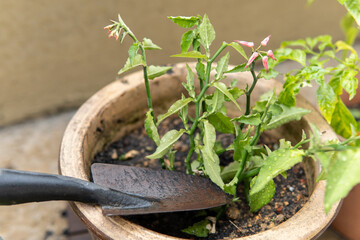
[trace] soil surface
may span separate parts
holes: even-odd
[[[239,197],[239,201],[230,205],[216,224],[214,234],[210,234],[209,237],[199,239],[230,239],[254,234],[271,228],[283,222],[288,219],[301,209],[308,199],[308,192],[306,184],[305,173],[300,163],[287,172],[287,178],[279,176],[274,179],[276,186],[276,192],[272,201],[257,212],[251,213],[246,201],[242,185],[236,190]],[[111,144],[109,148],[95,156],[94,162],[111,163],[115,164],[132,165],[144,167],[160,168],[159,160],[151,160],[144,158],[155,151],[156,145],[147,136],[145,130],[142,128],[134,131],[119,141]],[[181,231],[197,222],[204,220],[206,216],[216,216],[216,212],[212,209],[205,211],[196,211],[128,216],[124,218],[160,233],[182,238],[189,238],[196,239],[193,235],[189,235]],[[187,136],[183,135],[181,139],[173,146],[177,150],[175,162],[175,168],[180,171],[184,171],[183,159],[185,158],[188,150],[188,141]],[[160,136],[170,129],[181,129],[181,120],[166,119],[162,124],[159,131]],[[226,165],[232,160],[232,152],[227,152],[224,154],[220,155],[221,164]],[[226,147],[232,141],[232,137],[227,134],[222,134],[217,138]],[[271,147],[270,139],[265,138],[261,138],[260,142],[265,143]]]

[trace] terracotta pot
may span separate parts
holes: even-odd
[[[143,84],[142,72],[136,72],[112,83],[101,90],[89,99],[77,112],[66,129],[61,146],[59,161],[61,174],[82,179],[89,180],[89,169],[94,155],[135,128],[142,126],[145,113],[147,109],[145,91]],[[325,185],[323,181],[315,183],[315,178],[319,175],[320,166],[309,159],[305,159],[304,164],[311,194],[310,198],[303,208],[291,218],[283,223],[271,229],[248,237],[238,238],[243,240],[254,239],[314,239],[326,229],[336,214],[339,204],[335,205],[327,216],[324,212],[323,200]],[[104,217],[99,206],[72,202],[71,207],[86,225],[94,237],[101,239],[177,239],[150,230],[130,222],[120,217]],[[170,104],[180,97],[183,88],[181,82],[185,81],[186,73],[185,64],[177,64],[170,73],[151,81],[152,95],[156,113],[163,112],[168,108]],[[296,143],[301,137],[301,127],[309,132],[309,122],[315,123],[323,133],[324,140],[336,138],[335,134],[315,109],[303,98],[299,97],[298,102],[300,106],[313,111],[300,121],[291,123],[267,133],[272,135],[276,140],[283,137]],[[280,89],[279,83],[272,81],[259,81],[252,102],[260,95],[276,87]],[[250,84],[252,80],[250,73],[241,73],[228,76],[229,81],[235,78],[239,80],[240,87],[244,87],[246,83]],[[239,100],[239,104],[244,103],[244,98]],[[233,112],[233,107],[228,111]]]

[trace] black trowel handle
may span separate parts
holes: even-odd
[[[94,203],[107,206],[120,207],[129,207],[139,205],[143,206],[148,204],[148,202],[135,196],[133,196],[106,188],[90,182],[74,178],[58,175],[5,169],[0,169],[0,205],[10,205],[31,202],[37,202],[55,200],[62,200],[77,201],[87,203]]]

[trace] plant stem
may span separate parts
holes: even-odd
[[[201,90],[195,101],[195,118],[190,130],[189,134],[190,144],[190,149],[185,160],[186,169],[188,174],[192,174],[193,173],[190,160],[195,150],[195,145],[194,134],[199,122],[201,111],[202,106],[200,104],[206,91],[210,86],[209,82],[210,82],[211,65],[215,60],[218,55],[227,47],[227,45],[224,41],[221,46],[213,56],[212,58],[207,60],[207,63],[205,75],[205,81],[199,81],[203,83],[202,84]]]
[[[250,88],[246,93],[246,110],[244,115],[249,115],[251,110],[250,108],[251,106],[251,96],[252,92],[254,89],[257,83],[258,79],[255,73],[254,69],[255,65],[255,63],[254,61],[251,65],[251,69],[250,70],[253,78],[253,82]],[[240,126],[240,129],[244,129],[243,128],[245,124],[243,122]]]

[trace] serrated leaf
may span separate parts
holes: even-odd
[[[184,98],[186,99],[181,99],[176,101],[175,103],[171,105],[167,112],[168,113],[163,114],[158,116],[157,123],[158,126],[163,120],[171,115],[176,113],[182,109],[182,108],[186,106],[191,102],[193,101],[193,98]]]
[[[335,107],[330,125],[334,130],[336,133],[346,138],[349,138],[352,134],[351,124],[352,125],[357,127],[357,123],[351,113],[340,99],[338,97],[338,101]]]
[[[276,128],[282,125],[291,121],[298,120],[300,120],[302,116],[303,116],[311,112],[312,111],[303,108],[293,107],[288,107],[284,105],[281,106],[283,110],[281,114],[280,115],[276,115],[272,117],[269,123],[264,126],[264,129],[268,130]]]
[[[274,195],[276,190],[274,181],[271,179],[264,187],[263,189],[256,193],[249,196],[249,202],[250,210],[251,212],[255,212],[267,204],[271,201]],[[250,187],[252,187],[256,181],[256,178],[258,177],[254,177],[251,182],[250,185]]]
[[[199,19],[199,17],[191,16],[190,17],[184,16],[171,16],[167,18],[169,19],[181,27],[186,28],[190,28],[194,26],[198,23]]]
[[[213,86],[223,93],[226,96],[236,105],[239,110],[241,110],[240,106],[238,104],[231,93],[229,91],[224,83],[220,82],[217,82],[213,83]]]
[[[144,125],[145,129],[146,132],[149,137],[155,142],[157,146],[160,144],[160,138],[158,133],[157,128],[154,122],[153,116],[151,115],[151,111],[149,111],[146,113],[146,117]]]
[[[224,183],[221,178],[220,171],[221,171],[220,166],[220,161],[218,156],[213,149],[215,144],[216,139],[216,135],[215,128],[206,120],[204,120],[204,135],[203,139],[204,145],[201,150],[202,155],[204,163],[204,168],[205,172],[213,182],[219,186],[220,188],[224,188]]]
[[[134,68],[138,66],[143,66],[145,63],[142,56],[140,54],[136,54],[132,61],[130,61],[130,58],[128,58],[124,66],[118,73],[119,75]]]
[[[139,48],[139,44],[137,43],[135,43],[131,46],[130,47],[128,51],[130,64],[132,64],[133,61],[137,54]]]
[[[189,51],[191,52],[186,52],[178,54],[173,55],[170,57],[174,57],[189,58],[193,58],[204,59],[207,57],[200,52],[196,51]]]
[[[143,42],[142,44],[145,50],[159,50],[162,48],[152,42],[152,40],[147,38],[145,38],[144,37]]]
[[[189,64],[186,64],[187,72],[187,77],[186,75],[187,84],[183,83],[183,85],[188,92],[190,97],[195,98],[195,94],[194,81],[194,74],[191,69],[188,65]]]
[[[260,74],[258,78],[264,78],[266,80],[275,79],[280,73],[273,69],[269,69],[268,73],[265,69],[262,69],[260,72]]]
[[[232,47],[238,52],[247,60],[248,60],[248,58],[243,48],[238,44],[234,42],[229,43],[231,44],[227,44]]]
[[[285,48],[290,46],[295,47],[301,47],[305,48],[307,47],[307,43],[306,41],[302,39],[297,39],[299,40],[289,41],[283,41],[281,44],[281,48]],[[310,47],[313,48],[316,44],[317,43],[313,44],[313,42]]]
[[[247,69],[246,67],[245,69],[246,63],[236,66],[230,70],[229,70],[224,73],[231,73],[242,72],[249,71],[248,67]]]
[[[161,139],[159,144],[156,150],[153,154],[147,156],[147,158],[151,159],[155,159],[162,158],[172,147],[177,140],[182,136],[185,131],[186,130],[182,129],[179,131],[175,130],[171,130],[164,135]]]
[[[336,49],[337,52],[343,50],[348,50],[352,52],[356,57],[357,59],[357,53],[355,49],[351,46],[350,45],[343,41],[338,41],[335,43]]]
[[[222,79],[224,72],[226,72],[228,67],[228,63],[230,58],[230,56],[229,52],[221,58],[217,64],[216,71],[215,79],[218,80]]]
[[[161,76],[165,74],[170,70],[172,69],[172,67],[164,66],[154,66],[152,65],[148,67],[148,78],[152,80],[153,79],[157,77]]]
[[[259,113],[255,113],[255,114],[248,115],[244,115],[235,118],[231,120],[234,121],[242,123],[256,126],[260,124],[261,124],[261,117]]]
[[[206,219],[199,222],[198,222],[187,228],[182,230],[182,232],[189,234],[194,235],[197,237],[207,237],[209,233],[209,229],[206,227],[210,224],[211,224],[209,220]]]
[[[356,91],[358,87],[358,80],[356,77],[356,76],[358,72],[355,70],[344,70],[341,76],[340,77],[340,81],[341,85],[346,92],[349,93],[349,100],[350,100],[355,96],[357,92]]]
[[[285,171],[289,169],[297,163],[301,162],[304,154],[304,150],[294,149],[279,149],[270,153],[266,158],[264,164],[261,168],[255,183],[253,187],[252,187],[250,191],[250,195],[254,195],[264,189],[267,184],[274,178],[278,175]]]
[[[224,190],[225,192],[234,196],[236,196],[237,185],[238,183],[238,179],[239,178],[235,177],[231,180],[232,181],[224,185]]]
[[[360,148],[354,148],[338,152],[336,159],[332,163],[328,170],[327,182],[325,196],[325,209],[327,213],[330,210],[332,205],[339,200],[345,197],[349,192],[356,184],[360,183]]]
[[[317,100],[319,108],[322,114],[329,124],[331,120],[337,101],[337,97],[332,88],[332,87],[325,83],[321,84],[323,85],[320,85],[316,93],[317,97]]]
[[[233,178],[240,167],[241,163],[237,161],[234,161],[229,164],[230,165],[225,166],[221,172],[221,178],[222,178],[224,182],[228,182]]]
[[[216,112],[221,110],[224,105],[225,101],[224,96],[224,94],[218,90],[217,90],[212,94],[210,99],[205,99],[205,101],[207,105],[207,110],[208,110],[210,115]]]
[[[198,28],[200,39],[201,44],[203,45],[206,50],[209,50],[211,44],[215,38],[215,31],[207,15],[205,14],[201,23]]]
[[[182,35],[180,46],[181,46],[181,52],[183,53],[188,51],[191,46],[191,45],[193,42],[195,35],[193,30],[191,30],[187,32]]]
[[[360,26],[360,1],[358,0],[344,0],[346,1],[340,0],[345,3],[344,4],[349,13],[350,13],[357,23],[358,26]]]
[[[231,119],[220,112],[216,112],[208,116],[208,119],[210,123],[214,126],[216,130],[222,133],[229,133],[234,134],[235,132],[235,128],[232,122],[231,123]]]
[[[198,61],[200,62],[197,62],[196,66],[196,70],[198,77],[201,81],[204,81],[205,79],[205,66],[202,62]]]
[[[306,66],[306,54],[303,50],[297,49],[290,49],[288,53],[289,54],[280,55],[282,56],[278,57],[278,61],[283,62],[281,61],[287,60],[291,60],[295,61],[299,63],[304,67]]]
[[[296,98],[295,98],[298,93],[300,89],[301,84],[301,80],[297,78],[294,76],[291,75],[287,77],[282,90],[279,95],[278,101],[280,103],[290,107],[293,106],[295,106],[296,102]]]

